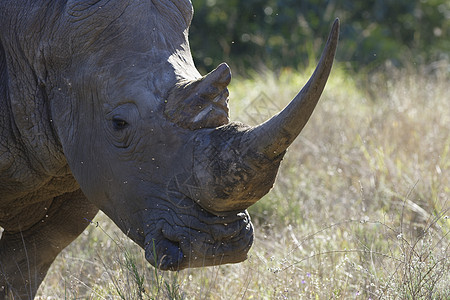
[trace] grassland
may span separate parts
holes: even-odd
[[[282,165],[275,187],[264,199],[249,209],[255,226],[256,238],[247,261],[240,264],[172,272],[161,272],[146,264],[142,251],[125,237],[103,214],[98,215],[91,226],[61,254],[50,270],[39,292],[41,299],[450,299],[449,201],[450,187],[450,86],[449,65],[432,72],[390,69],[371,76],[350,76],[336,66],[320,103],[300,138],[291,146]],[[278,74],[257,74],[251,79],[234,78],[230,90],[232,119],[254,124],[264,120],[288,102],[305,82],[309,73],[301,74],[285,69]]]

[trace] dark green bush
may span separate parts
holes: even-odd
[[[195,12],[190,35],[191,46],[196,64],[205,71],[210,70],[224,60],[241,70],[256,68],[261,64],[273,69],[303,66],[307,64],[309,58],[314,58],[318,56],[333,20],[338,16],[341,20],[341,42],[337,56],[338,60],[348,62],[349,67],[355,70],[371,70],[389,61],[396,65],[409,64],[421,64],[449,58],[450,48],[450,2],[446,0],[385,0],[365,1],[343,0],[310,0],[306,1],[294,0],[193,0]]]

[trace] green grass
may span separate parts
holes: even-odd
[[[360,76],[350,76],[338,67],[334,69],[322,99],[306,128],[289,150],[284,160],[274,189],[262,200],[249,209],[255,226],[256,238],[247,261],[240,264],[172,272],[162,272],[154,269],[145,261],[143,251],[126,238],[102,213],[81,236],[60,255],[50,270],[38,294],[44,299],[446,299],[450,298],[449,228],[450,158],[450,101],[448,90],[450,83],[447,66],[442,72],[420,72],[390,69],[370,77],[370,81]],[[310,76],[285,70],[276,75],[271,73],[255,75],[252,79],[235,78],[230,89],[232,119],[254,124],[263,121],[288,102]]]

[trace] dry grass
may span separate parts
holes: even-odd
[[[290,149],[284,161],[274,190],[249,210],[255,223],[256,239],[246,262],[235,265],[186,270],[176,273],[157,271],[145,262],[143,252],[119,232],[117,228],[103,215],[99,215],[92,226],[61,254],[51,269],[38,295],[44,299],[418,299],[450,299],[449,229],[450,155],[450,109],[448,65],[441,72],[432,73],[390,69],[373,77],[369,89],[361,89],[359,83],[336,67],[322,100],[301,136]],[[271,74],[248,80],[234,79],[231,89],[233,118],[253,124],[264,119],[276,109],[283,107],[307,78],[287,70],[276,76]]]

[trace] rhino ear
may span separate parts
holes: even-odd
[[[214,70],[198,80],[185,82],[178,84],[169,94],[165,104],[164,115],[171,121],[184,128],[193,130],[203,128],[211,128],[220,126],[229,123],[229,116],[228,99],[229,93],[227,87],[231,79],[231,71],[227,64],[223,63]]]

